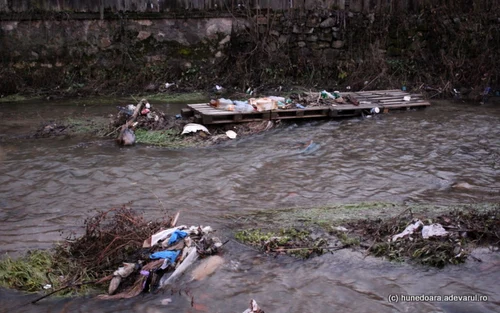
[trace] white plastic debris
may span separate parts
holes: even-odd
[[[338,226],[336,227],[332,227],[333,230],[343,232],[347,232],[348,230],[348,229],[342,226]]]
[[[185,125],[181,134],[192,133],[190,132],[195,132],[195,133],[201,130],[202,131],[208,134],[210,134],[210,133],[207,128],[203,125],[194,123],[189,123]]]
[[[121,282],[122,278],[125,278],[129,276],[135,271],[135,263],[123,263],[124,267],[119,267],[118,270],[114,271],[113,276],[113,277],[110,282],[108,289],[108,293],[111,295],[115,293],[115,292],[118,288]]]
[[[467,189],[465,190],[473,189],[473,186],[470,184],[466,182],[458,182],[460,183],[455,183],[451,185],[452,188],[461,189]]]
[[[268,96],[267,98],[275,101],[282,102],[284,103],[286,101],[285,97],[275,96]]]
[[[380,113],[380,109],[377,107],[373,108],[370,110],[370,113],[375,114],[373,113],[377,114]]]
[[[216,85],[215,87],[217,91],[221,91],[219,90],[223,89],[223,87],[219,85]]]
[[[227,136],[231,139],[235,139],[237,137],[237,133],[231,130],[228,130],[226,133]]]
[[[204,226],[206,227],[202,227],[202,233],[204,234],[208,234],[213,232],[213,228],[209,226]]]
[[[189,229],[183,230],[188,233],[190,234],[188,235],[194,235],[199,236],[208,234],[213,232],[213,228],[210,226],[205,226],[199,225],[201,226],[196,226],[192,225],[194,226],[189,227]]]
[[[108,294],[111,295],[115,293],[119,286],[121,282],[121,276],[117,275],[118,276],[113,276],[113,277],[110,282],[108,289]]]
[[[250,302],[250,308],[244,311],[243,313],[259,313],[263,312],[260,308],[257,303],[253,298]]]
[[[43,290],[44,289],[46,290],[52,288],[52,285],[51,284],[47,284],[43,286]]]
[[[168,81],[165,85],[166,90],[167,89],[172,86],[176,84],[174,83],[168,83]]]
[[[411,100],[411,96],[404,96],[403,100],[406,101],[410,101]]]
[[[418,220],[406,227],[404,231],[400,233],[395,235],[392,237],[392,241],[396,241],[397,239],[405,237],[405,236],[413,234],[420,226],[423,226],[423,223],[419,220]]]
[[[182,263],[180,263],[172,274],[167,278],[167,275],[165,275],[161,278],[160,283],[160,287],[164,287],[171,284],[172,283],[180,276],[185,272],[187,268],[191,266],[199,257],[196,247],[193,247],[189,248],[185,248],[183,251],[183,255],[185,255],[184,251],[186,251],[187,256],[183,258],[183,259]]]
[[[119,267],[113,274],[113,275],[118,276],[118,275],[124,278],[128,277],[135,269],[135,263],[123,263],[124,266],[123,267]]]
[[[146,108],[149,109],[151,108],[151,106],[149,102],[148,101],[145,105]]]
[[[129,104],[127,107],[128,110],[133,111],[136,109],[136,106],[132,104]]]
[[[181,230],[187,228],[186,226],[182,225],[183,226],[178,226],[173,228],[167,229],[154,234],[149,238],[145,240],[143,244],[143,248],[146,248],[151,247],[158,243],[160,241],[162,241],[169,237],[175,230]]]
[[[422,238],[427,239],[431,237],[440,237],[447,236],[448,232],[445,230],[441,224],[432,224],[428,226],[424,226],[422,230]]]

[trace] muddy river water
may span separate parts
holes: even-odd
[[[429,203],[438,204],[498,202],[500,197],[500,105],[481,105],[436,101],[429,109],[379,115],[371,118],[293,123],[258,135],[224,143],[211,148],[174,150],[138,145],[132,148],[118,148],[112,141],[76,138],[0,140],[0,254],[18,255],[29,249],[48,248],[70,231],[81,232],[83,220],[94,207],[104,209],[128,203],[151,218],[160,216],[166,209],[170,212],[181,211],[181,224],[208,224],[229,238],[239,217],[271,208],[379,201],[401,203]],[[206,280],[185,283],[189,293],[162,293],[113,302],[84,298],[62,299],[50,298],[33,305],[25,305],[33,296],[0,289],[0,312],[243,312],[253,297],[266,312],[301,313],[322,312],[500,312],[500,254],[484,249],[475,252],[484,262],[469,261],[464,265],[449,267],[441,270],[391,263],[346,250],[304,261],[282,256],[274,259],[230,240],[223,256],[226,263]],[[52,117],[55,111],[60,116],[87,114],[106,117],[115,105],[86,105],[81,101],[52,104],[0,104],[0,137],[5,138]],[[486,302],[390,302],[389,295],[479,295],[487,297]],[[298,145],[309,140],[319,144],[319,150],[302,154]],[[177,114],[182,105],[163,105],[167,112]],[[466,188],[453,188],[456,183],[467,183]],[[280,220],[268,222],[279,226]]]

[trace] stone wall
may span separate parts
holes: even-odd
[[[193,61],[201,60],[208,64],[214,64],[228,43],[232,32],[238,29],[239,19],[223,18],[185,20],[180,19],[100,20],[74,20],[0,21],[0,52],[3,70],[2,74],[18,78],[0,87],[2,93],[16,92],[30,86],[34,88],[54,88],[56,84],[63,88],[71,88],[87,86],[94,80],[106,85],[115,84],[122,84],[127,80],[131,80],[134,75],[140,76],[134,89],[138,90],[161,77],[167,79],[179,79],[184,73],[192,73]],[[106,90],[112,86],[101,86]],[[164,73],[170,73],[166,78]]]
[[[67,19],[0,21],[0,53],[2,65],[0,72],[0,95],[32,91],[98,93],[118,91],[125,92],[156,90],[166,82],[174,81],[187,88],[205,88],[216,83],[223,83],[227,86],[291,85],[297,84],[332,88],[348,84],[360,89],[368,82],[374,81],[370,88],[399,88],[401,84],[434,84],[449,81],[459,84],[480,79],[499,84],[500,16],[494,12],[475,15],[443,15],[441,11],[430,12],[426,15],[382,15],[358,13],[341,10],[283,11],[243,18],[228,17],[187,19],[140,19],[120,18],[108,20],[75,20]]]

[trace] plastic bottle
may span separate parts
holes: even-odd
[[[234,103],[235,107],[235,111],[243,113],[250,113],[254,111],[255,110],[253,106],[248,103],[248,101],[239,101],[235,100]]]
[[[286,101],[284,97],[274,96],[270,96],[266,98],[273,100],[274,100],[278,102],[282,102],[284,103]]]
[[[215,107],[218,109],[230,111],[234,111],[235,107],[232,100],[223,98],[221,98],[215,101]]]
[[[325,90],[324,89],[321,93],[321,97],[324,99],[328,98],[335,99],[335,96]]]

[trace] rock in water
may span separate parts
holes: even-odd
[[[454,184],[450,187],[457,189],[461,189],[468,190],[473,189],[473,186],[470,184],[466,182],[459,182]]]
[[[127,128],[121,133],[119,138],[118,141],[121,145],[128,146],[134,145],[136,140],[136,137],[134,132],[133,131],[133,130]]]

